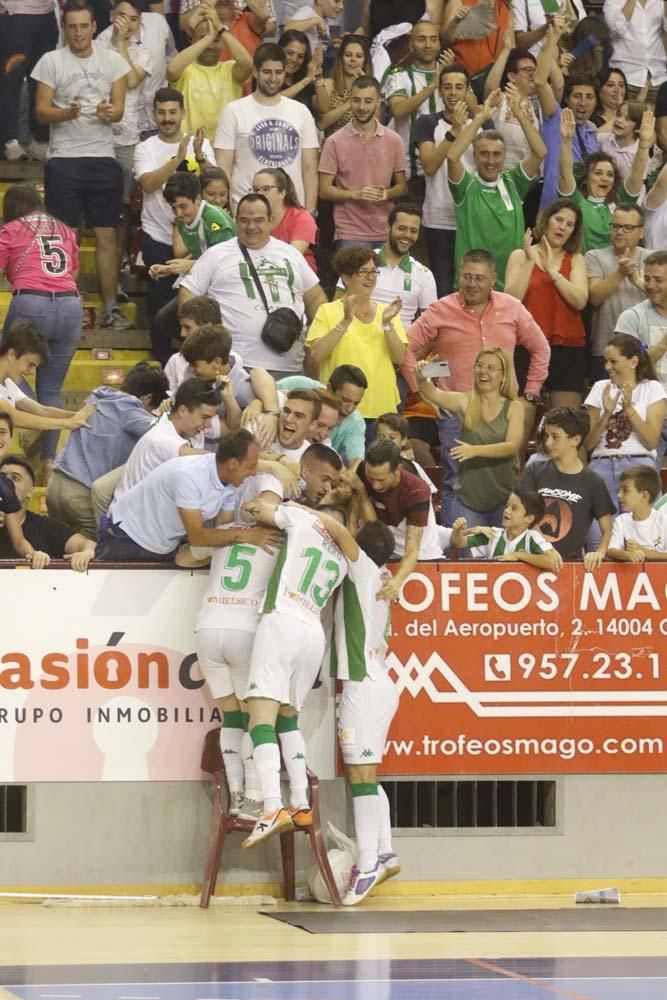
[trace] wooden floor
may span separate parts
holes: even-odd
[[[74,998],[85,1000],[216,1000],[431,1000],[622,1000],[665,1000],[667,996],[667,932],[642,933],[362,934],[311,934],[260,915],[258,904],[247,901],[237,904],[224,903],[204,912],[197,907],[82,907],[0,903],[0,999]],[[365,908],[382,910],[559,908],[572,905],[572,897],[384,898],[366,900]],[[666,896],[624,897],[623,906],[667,906]],[[277,903],[276,909],[304,909],[304,904]]]

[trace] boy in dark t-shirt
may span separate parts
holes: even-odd
[[[591,572],[605,559],[611,537],[613,517],[616,509],[603,480],[583,464],[577,452],[589,430],[589,418],[586,410],[567,407],[550,410],[544,417],[544,433],[545,449],[551,460],[526,467],[520,480],[519,489],[539,492],[545,500],[546,514],[538,526],[542,534],[550,541],[565,560],[581,559],[589,529],[594,519],[598,521],[602,535],[598,548],[584,554],[583,559],[585,568]]]

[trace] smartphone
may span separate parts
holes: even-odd
[[[421,370],[422,375],[426,378],[432,379],[451,376],[451,373],[449,364],[447,360],[441,361],[430,362],[424,366]]]

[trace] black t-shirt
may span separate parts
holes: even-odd
[[[4,514],[12,514],[21,510],[21,504],[17,498],[14,485],[10,479],[5,474],[0,474],[0,511]]]
[[[537,527],[566,561],[581,559],[587,535],[593,520],[617,512],[603,479],[586,466],[577,474],[566,474],[559,471],[551,459],[546,462],[527,466],[521,478],[518,489],[540,492],[545,501],[546,507],[545,517]]]
[[[24,536],[34,549],[45,552],[52,558],[62,558],[69,538],[76,533],[70,527],[55,519],[47,516],[43,516],[27,511],[23,527]],[[17,558],[6,531],[3,527],[0,531],[0,559],[6,559]],[[0,480],[7,478],[0,476]]]
[[[370,32],[371,40],[381,31],[395,24],[399,24],[403,22],[409,22],[414,25],[422,19],[426,11],[425,0],[370,0]]]

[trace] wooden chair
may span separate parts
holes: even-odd
[[[220,728],[215,728],[206,734],[201,761],[201,771],[211,775],[214,786],[213,807],[200,901],[201,908],[207,908],[216,885],[225,840],[228,833],[238,831],[248,834],[253,828],[253,822],[239,819],[229,814],[229,794],[219,742]],[[341,906],[340,895],[328,859],[324,838],[322,834],[319,795],[319,778],[308,770],[309,795],[313,816],[312,826],[302,830],[296,829],[280,834],[284,893],[286,901],[294,901],[296,897],[295,884],[295,833],[302,832],[308,834],[313,854],[334,905]]]

